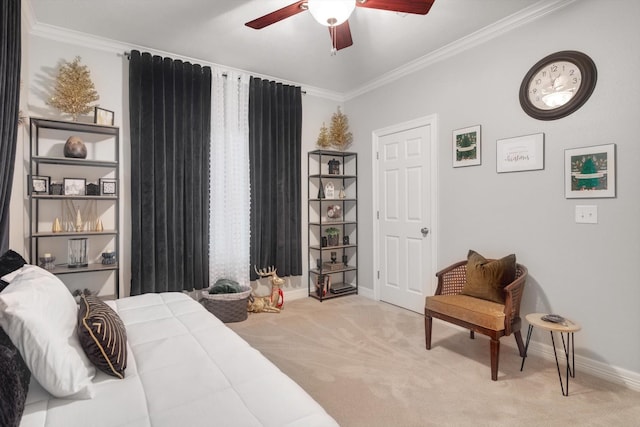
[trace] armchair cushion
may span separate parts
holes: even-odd
[[[514,281],[516,277],[516,258],[515,254],[511,254],[500,259],[494,260],[487,260],[483,256],[472,250],[468,252],[468,260],[466,270],[466,282],[460,294],[466,295],[501,304],[505,303],[504,291],[504,287]]]
[[[505,329],[505,320],[504,305],[490,301],[469,296],[463,295],[437,295],[426,297],[425,308],[430,311],[458,319],[468,323],[480,326],[495,331],[500,331]]]

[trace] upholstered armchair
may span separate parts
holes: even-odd
[[[520,304],[528,271],[523,265],[515,263],[515,255],[511,264],[515,266],[515,273],[508,278],[502,276],[503,283],[494,283],[494,287],[487,292],[472,288],[467,281],[468,276],[474,279],[474,273],[478,273],[485,278],[495,273],[496,267],[503,260],[487,260],[471,250],[467,260],[456,263],[436,273],[438,285],[434,296],[426,297],[425,306],[425,331],[426,349],[431,350],[432,319],[437,318],[470,330],[470,336],[473,340],[475,331],[490,337],[491,373],[492,380],[497,381],[500,345],[499,338],[513,334],[517,343],[520,355],[524,356],[525,350],[521,332]],[[469,269],[473,274],[467,274],[468,263]]]

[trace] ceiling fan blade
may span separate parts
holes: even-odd
[[[356,6],[360,7],[407,13],[425,15],[428,13],[435,0],[356,0]]]
[[[353,42],[349,25],[348,20],[343,23],[335,27],[329,27],[329,31],[332,39],[332,46],[337,50],[339,50],[351,46]]]
[[[307,0],[301,0],[263,16],[244,24],[247,26],[256,29],[261,29],[265,27],[304,11],[307,10],[306,6]]]

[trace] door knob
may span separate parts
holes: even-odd
[[[424,238],[425,237],[428,235],[429,231],[430,230],[426,227],[423,227],[421,230],[421,232]]]

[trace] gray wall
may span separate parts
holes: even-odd
[[[579,0],[556,12],[385,86],[347,101],[345,106],[356,141],[354,149],[359,153],[360,230],[373,230],[372,212],[372,131],[429,114],[438,114],[439,208],[438,269],[464,258],[469,248],[494,257],[515,253],[518,260],[529,268],[530,275],[524,298],[523,312],[556,312],[578,321],[584,328],[576,337],[578,353],[592,360],[640,374],[640,288],[634,266],[640,254],[640,203],[638,197],[640,146],[640,104],[638,100],[640,68],[638,19],[640,15],[640,3],[633,0]],[[598,82],[592,97],[580,110],[563,119],[547,122],[532,119],[523,112],[518,102],[518,90],[523,77],[533,64],[550,53],[569,49],[583,51],[594,60],[598,69]],[[617,197],[612,199],[565,199],[564,194],[564,149],[613,143],[617,146]],[[503,174],[496,174],[496,139],[539,133],[545,133],[545,170]],[[452,130],[478,124],[482,125],[482,166],[452,169],[451,138]],[[360,286],[374,287],[372,233],[360,232]],[[599,222],[596,226],[574,223],[574,208],[579,204],[598,205]]]

